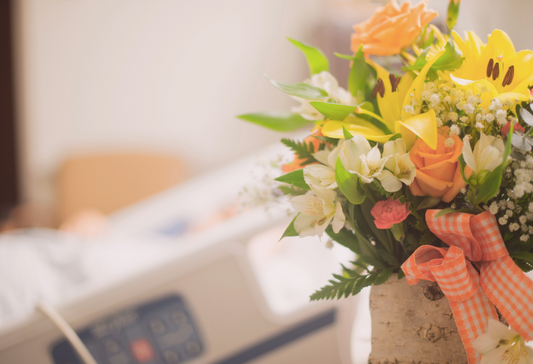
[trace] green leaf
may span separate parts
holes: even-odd
[[[468,184],[468,180],[466,177],[465,173],[466,163],[464,159],[463,154],[461,154],[458,158],[459,163],[460,167],[460,171],[462,176],[463,181]]]
[[[325,230],[326,234],[336,242],[351,250],[351,251],[359,255],[359,247],[355,235],[345,228],[343,228],[337,233],[335,233],[330,225]]]
[[[370,199],[366,199],[359,207],[362,215],[358,217],[358,224],[360,224],[360,217],[365,221],[376,241],[376,243],[381,243],[383,247],[393,243],[389,239],[385,230],[377,228],[375,224],[375,220],[371,213],[371,211],[375,204],[370,201]]]
[[[398,273],[398,277],[397,275],[398,280],[399,280],[405,277],[405,274],[401,268]]]
[[[502,163],[490,173],[484,182],[479,188],[479,190],[474,202],[474,206],[478,206],[481,202],[486,203],[497,194],[501,184],[503,172],[512,148],[511,142],[513,130],[513,126],[512,123],[508,134]]]
[[[348,131],[344,125],[343,123],[342,128],[343,126],[343,132],[345,140],[348,140],[353,138],[353,135]]]
[[[312,121],[307,120],[298,114],[287,112],[266,112],[264,113],[260,113],[246,114],[238,116],[237,117],[246,121],[277,131],[284,132],[288,132],[297,130],[312,123]]]
[[[509,255],[513,258],[522,260],[527,262],[533,265],[533,253],[527,252],[520,252],[518,253],[512,253]]]
[[[360,192],[358,185],[359,185],[359,179],[358,175],[350,173],[344,169],[340,158],[338,158],[336,164],[336,172],[335,170],[336,180],[339,188],[342,193],[349,201],[355,205],[359,205],[364,201],[366,196]]]
[[[334,55],[338,57],[339,58],[352,61],[356,58],[355,57],[351,55],[347,55],[335,52]]]
[[[450,208],[445,208],[435,215],[435,218],[437,218],[448,214],[451,213],[457,212],[457,210]]]
[[[308,190],[296,187],[284,185],[281,185],[277,188],[285,195],[294,196],[298,196],[306,194]]]
[[[322,102],[315,101],[310,103],[313,107],[323,115],[330,120],[342,121],[357,109],[358,106],[346,105],[336,103]]]
[[[299,169],[294,171],[293,171],[274,179],[276,181],[290,184],[299,188],[310,190],[309,186],[305,181],[303,173],[303,169]]]
[[[300,214],[297,214],[293,220],[291,222],[282,235],[280,239],[281,240],[286,237],[292,237],[299,236],[294,227],[294,222],[298,216]]]
[[[427,197],[423,199],[419,205],[417,206],[417,210],[425,209],[436,206],[441,200],[441,198],[437,198],[429,196],[427,196]]]
[[[276,81],[272,79],[265,75],[265,76],[269,81],[273,85],[280,90],[290,95],[298,97],[309,100],[325,100],[329,98],[328,93],[325,91],[319,88],[307,83],[287,84]]]
[[[401,133],[397,133],[393,135],[389,140],[389,141],[393,141],[401,138],[402,136],[402,134]]]
[[[412,70],[421,70],[427,62],[426,57],[430,49],[429,47],[425,49],[424,49],[420,55],[417,58],[414,64],[410,66],[406,67],[404,67],[401,69],[405,71]]]
[[[306,57],[309,67],[311,75],[324,71],[328,71],[329,67],[329,63],[326,57],[322,51],[317,48],[311,46],[295,40],[290,38],[288,38],[289,41],[303,52]]]
[[[461,209],[457,209],[447,208],[442,210],[434,216],[437,218],[446,215],[450,213],[459,212],[474,214],[478,213],[474,210],[466,208]]]
[[[363,103],[365,96],[365,92],[367,84],[366,81],[369,75],[369,69],[364,57],[364,54],[361,46],[356,53],[353,62],[352,67],[350,71],[348,82],[348,89],[355,98],[357,103]]]
[[[456,50],[454,43],[450,39],[447,43],[445,47],[445,51],[439,58],[429,69],[434,72],[439,70],[442,71],[453,71],[460,67],[464,61],[464,57],[462,57],[461,53]],[[402,70],[416,71],[420,71],[424,67],[427,62],[426,57],[427,52],[430,49],[426,49],[417,59],[412,66],[402,68]]]

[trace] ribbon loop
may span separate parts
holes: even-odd
[[[470,297],[474,294],[475,289],[468,272],[467,265],[463,251],[461,249],[452,246],[448,251],[445,258],[442,262],[435,260],[429,263],[430,269],[444,295],[450,300],[464,300]]]
[[[533,281],[526,276],[510,257],[500,233],[496,219],[490,212],[474,215],[463,213],[450,213],[437,218],[435,217],[440,210],[427,210],[426,221],[430,230],[440,239],[451,247],[447,249],[425,245],[420,247],[407,259],[402,268],[410,285],[414,285],[421,279],[437,282],[450,303],[460,335],[468,356],[469,363],[477,363],[480,357],[473,347],[473,341],[480,335],[486,332],[489,318],[497,319],[495,304],[511,326],[527,340],[533,339]],[[474,261],[481,271],[481,275],[470,263]]]

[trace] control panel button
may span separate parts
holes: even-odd
[[[180,359],[179,355],[175,352],[170,350],[168,350],[164,352],[164,356],[167,363],[170,364],[174,364],[179,363]]]
[[[192,356],[193,356],[199,353],[200,351],[200,346],[198,342],[193,340],[189,341],[188,341],[185,346],[188,353]]]
[[[134,357],[139,363],[146,363],[152,361],[155,357],[154,349],[149,341],[145,339],[138,339],[131,342],[130,345],[131,350]]]
[[[172,314],[172,318],[175,323],[179,325],[187,323],[188,319],[187,315],[182,311],[174,311]]]
[[[164,323],[161,320],[157,319],[152,319],[154,320],[150,320],[149,325],[152,332],[157,335],[161,335],[165,333],[166,332],[166,328]]]
[[[120,351],[120,347],[118,343],[115,340],[109,339],[105,341],[105,347],[107,352],[111,354],[115,354],[119,352]]]

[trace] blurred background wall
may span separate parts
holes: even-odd
[[[332,52],[349,53],[349,36],[352,24],[365,20],[382,1],[355,0],[14,0],[17,101],[22,201],[54,207],[56,177],[59,166],[68,156],[85,153],[140,150],[168,153],[182,158],[193,175],[205,172],[279,140],[280,135],[235,119],[235,115],[249,112],[288,109],[294,102],[266,82],[263,73],[284,82],[300,82],[308,73],[302,54],[284,39],[288,36],[321,46],[333,62],[333,72],[341,72],[346,63],[333,57]],[[509,32],[518,48],[532,47],[525,28],[529,23],[515,20],[527,17],[533,6],[531,1],[463,0],[458,30],[475,29],[483,40],[491,28],[499,27]],[[443,22],[448,0],[431,0],[429,5],[440,13]],[[522,11],[507,12],[511,3]]]

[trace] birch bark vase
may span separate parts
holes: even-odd
[[[436,283],[425,281],[421,281],[413,286],[409,286],[405,278],[398,280],[395,273],[385,284],[371,287],[370,298],[370,309],[372,321],[372,350],[369,360],[370,364],[466,364],[467,360],[466,353],[458,332],[449,303]]]

